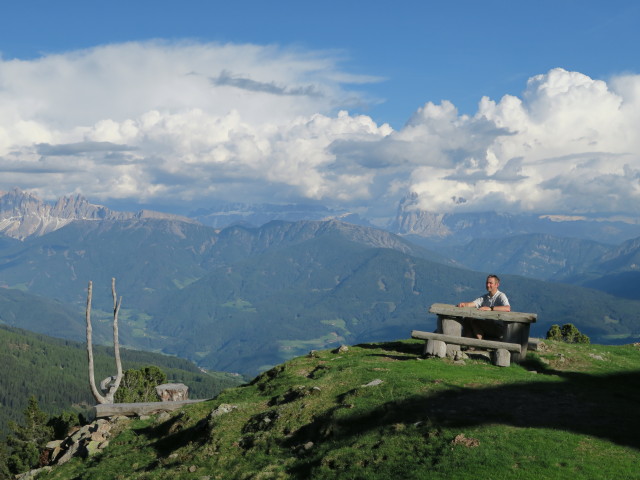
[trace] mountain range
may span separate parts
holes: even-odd
[[[484,212],[462,212],[442,213],[426,211],[420,208],[415,195],[408,195],[399,202],[396,216],[386,228],[390,231],[408,237],[426,246],[451,245],[464,245],[471,241],[482,238],[495,239],[532,234],[546,234],[555,236],[584,239],[614,245],[640,236],[640,219],[623,216],[579,215],[566,215],[539,213],[510,213],[494,211]]]
[[[17,189],[0,198],[3,233],[0,241],[0,301],[5,303],[0,318],[4,323],[59,337],[79,339],[83,331],[83,311],[88,280],[94,283],[94,321],[97,341],[110,342],[111,277],[116,277],[118,294],[123,296],[120,332],[122,345],[181,356],[209,369],[252,374],[306,351],[342,344],[407,338],[412,329],[433,329],[435,320],[426,313],[430,304],[466,302],[482,294],[486,272],[498,272],[515,310],[538,313],[533,335],[543,335],[551,324],[575,323],[596,342],[624,342],[640,336],[640,304],[636,280],[640,237],[613,245],[591,239],[561,237],[539,233],[493,238],[478,238],[462,246],[452,242],[422,242],[381,229],[337,220],[272,221],[258,227],[238,224],[219,228],[204,225],[193,219],[151,212],[123,213],[92,205],[81,196],[59,201],[52,207]]]
[[[306,220],[319,221],[336,220],[357,225],[378,228],[409,238],[416,243],[429,247],[445,245],[464,245],[472,240],[484,238],[494,239],[531,234],[546,234],[554,236],[584,239],[616,246],[625,241],[640,237],[640,219],[620,216],[577,215],[566,215],[535,213],[516,214],[496,211],[461,213],[442,213],[426,211],[419,207],[416,195],[408,195],[399,202],[396,215],[387,225],[375,225],[356,213],[315,204],[258,204],[220,203],[209,208],[202,208],[183,216],[143,209],[136,212],[125,212],[115,211],[103,206],[92,204],[81,195],[58,198],[54,203],[48,203],[18,188],[8,192],[0,192],[0,233],[12,238],[23,240],[28,237],[44,235],[78,220],[119,220],[152,218],[193,222],[219,229],[235,225],[258,227],[274,220],[293,222]]]
[[[187,222],[194,221],[185,217],[146,210],[142,210],[136,213],[126,212],[118,212],[111,210],[106,207],[89,203],[86,198],[80,195],[59,198],[54,204],[49,204],[34,196],[17,188],[8,192],[0,192],[0,232],[8,237],[22,240],[34,236],[41,236],[59,229],[76,220],[98,221],[121,220],[152,218],[176,219]]]

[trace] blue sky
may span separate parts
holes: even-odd
[[[638,211],[628,207],[637,197],[615,198],[622,182],[640,167],[635,142],[613,148],[620,140],[606,129],[618,121],[633,130],[634,113],[581,127],[572,120],[590,104],[603,115],[617,115],[619,105],[636,102],[640,8],[636,1],[482,1],[311,2],[115,1],[28,1],[4,3],[0,16],[0,74],[13,107],[5,107],[5,142],[0,125],[0,168],[8,174],[0,182],[0,191],[17,185],[49,198],[60,194],[94,192],[95,200],[153,204],[160,197],[186,205],[205,206],[208,200],[244,198],[249,187],[257,202],[276,195],[276,201],[331,201],[346,209],[373,209],[383,219],[383,205],[393,204],[410,192],[418,195],[420,209],[490,209],[489,196],[498,193],[498,210],[561,210],[560,205],[575,213]],[[141,92],[128,91],[130,82],[150,82],[166,73],[166,67],[148,66],[147,76],[117,76],[142,61],[127,57],[136,45],[149,50],[148,58],[165,55],[176,45],[205,45],[209,53],[185,51],[182,75],[201,75],[227,94],[206,107],[199,104],[195,85],[191,96],[178,99],[169,90],[169,76],[164,92],[137,105]],[[180,140],[163,150],[142,131],[150,111],[160,111],[165,125],[184,125],[189,108],[191,121],[204,125],[192,113],[200,108],[213,124],[224,123],[234,135],[187,153],[183,145],[196,143],[187,127],[180,129]],[[549,132],[539,133],[540,115],[555,105],[555,116],[547,121],[575,127],[576,139],[597,132],[585,145],[565,149]],[[111,158],[119,176],[101,181],[114,193],[84,186],[82,175],[69,182],[54,181],[68,168],[94,173]],[[69,80],[69,89],[104,99],[103,103],[88,101],[65,112],[61,98],[68,93],[46,85],[49,71],[61,86],[69,67],[79,87]],[[309,163],[299,162],[291,156],[304,154],[290,145],[277,150],[301,128],[293,126],[301,116],[308,120],[304,135]],[[49,155],[43,145],[87,145],[86,157]],[[323,131],[334,133],[316,145],[309,140],[321,126],[310,121],[315,113],[328,117]],[[187,166],[196,164],[210,181],[206,188],[184,174]],[[520,99],[531,127],[523,124],[504,97]],[[302,91],[311,92],[308,103],[278,103],[266,93],[288,100]],[[252,147],[233,143],[239,128],[255,141]],[[575,171],[591,188],[579,188],[567,178]],[[242,147],[262,152],[246,162]],[[112,149],[96,156],[97,145],[113,144]],[[105,133],[105,122],[118,124],[118,132]],[[520,147],[505,144],[505,135],[518,138]],[[565,85],[562,100],[550,85]],[[139,135],[122,133],[132,121]],[[283,166],[308,179],[289,178]],[[496,175],[496,171],[515,171],[507,180]],[[543,174],[554,161],[558,175]],[[223,45],[237,47],[235,52],[222,55]],[[498,105],[479,107],[483,96]],[[590,199],[597,194],[609,199],[596,204]],[[472,144],[461,138],[478,137],[486,136]],[[92,65],[97,65],[102,74],[92,76]],[[267,129],[266,112],[275,117]],[[580,96],[586,87],[595,98]],[[607,192],[603,177],[616,189]],[[226,114],[233,110],[239,113],[232,121]],[[600,81],[611,98],[603,98]],[[575,192],[567,202],[562,193]],[[16,132],[17,118],[25,127]],[[181,58],[179,51],[165,62]],[[624,186],[635,193],[637,184]],[[108,79],[108,67],[117,73]],[[532,144],[542,147],[530,154]]]
[[[556,67],[579,71],[593,78],[606,79],[615,74],[640,71],[640,56],[637,51],[640,40],[640,3],[635,1],[546,0],[530,1],[497,0],[433,1],[328,1],[318,2],[290,1],[150,1],[146,0],[98,2],[64,0],[60,2],[26,0],[3,5],[0,23],[0,51],[4,58],[34,58],[46,53],[69,51],[103,44],[160,38],[177,40],[187,38],[204,41],[285,45],[306,49],[335,51],[349,72],[380,77],[381,81],[367,87],[370,96],[382,103],[366,107],[377,122],[388,122],[398,129],[419,106],[429,101],[451,100],[463,113],[474,113],[482,95],[497,99],[506,94],[520,94],[528,78]]]

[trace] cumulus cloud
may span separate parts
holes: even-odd
[[[624,75],[606,82],[558,68],[529,79],[521,96],[508,95],[499,100],[481,98],[476,115],[460,115],[451,102],[426,103],[397,131],[364,115],[350,114],[346,110],[369,100],[357,92],[358,85],[378,79],[348,74],[330,53],[287,50],[273,46],[150,42],[110,45],[29,60],[0,61],[0,191],[20,186],[50,199],[70,193],[85,193],[91,200],[106,203],[111,199],[201,207],[212,201],[287,202],[308,200],[359,211],[378,220],[392,217],[400,199],[410,193],[417,208],[439,212],[462,210],[534,211],[542,213],[639,212],[640,180],[640,75]]]
[[[621,80],[613,79],[611,87],[606,83],[576,72],[555,69],[530,79],[521,98],[507,95],[497,102],[484,97],[480,102],[477,114],[472,117],[452,115],[450,105],[430,106],[417,122],[431,134],[438,136],[448,127],[447,139],[466,131],[464,137],[454,141],[461,148],[457,160],[443,145],[436,154],[451,162],[448,166],[440,157],[434,162],[426,161],[424,166],[412,172],[412,190],[418,195],[418,207],[435,211],[451,211],[455,209],[586,213],[593,212],[618,212],[639,213],[638,176],[633,174],[640,165],[640,144],[635,133],[639,127],[637,87],[640,83],[640,76],[628,76]],[[486,129],[475,135],[473,130],[478,122],[490,122],[496,130]],[[459,198],[466,199],[461,206]]]

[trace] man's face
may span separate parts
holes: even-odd
[[[488,292],[493,296],[498,289],[499,283],[495,278],[491,277],[488,277],[486,281],[486,288]]]

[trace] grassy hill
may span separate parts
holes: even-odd
[[[74,410],[82,411],[95,404],[88,382],[87,354],[85,344],[67,340],[57,339],[7,326],[0,326],[0,412],[0,437],[5,432],[9,420],[22,420],[22,413],[31,395],[36,397],[42,409],[51,414],[57,414],[64,410]],[[232,375],[215,372],[204,373],[193,364],[183,359],[152,353],[121,349],[123,369],[136,369],[150,365],[158,366],[166,373],[169,380],[184,383],[189,386],[191,398],[211,398],[225,388],[240,384],[242,379]],[[112,348],[94,346],[96,382],[116,373]]]
[[[464,364],[447,359],[421,359],[422,343],[417,340],[359,345],[342,352],[326,350],[295,358],[256,377],[250,384],[226,390],[211,401],[186,407],[170,416],[135,420],[127,423],[102,452],[86,459],[75,459],[38,477],[44,479],[249,479],[327,479],[346,478],[387,479],[391,478],[416,479],[585,479],[639,478],[640,447],[638,405],[640,401],[640,349],[639,345],[612,346],[548,343],[545,351],[529,354],[525,363],[504,368],[492,366],[480,353],[470,353]]]

